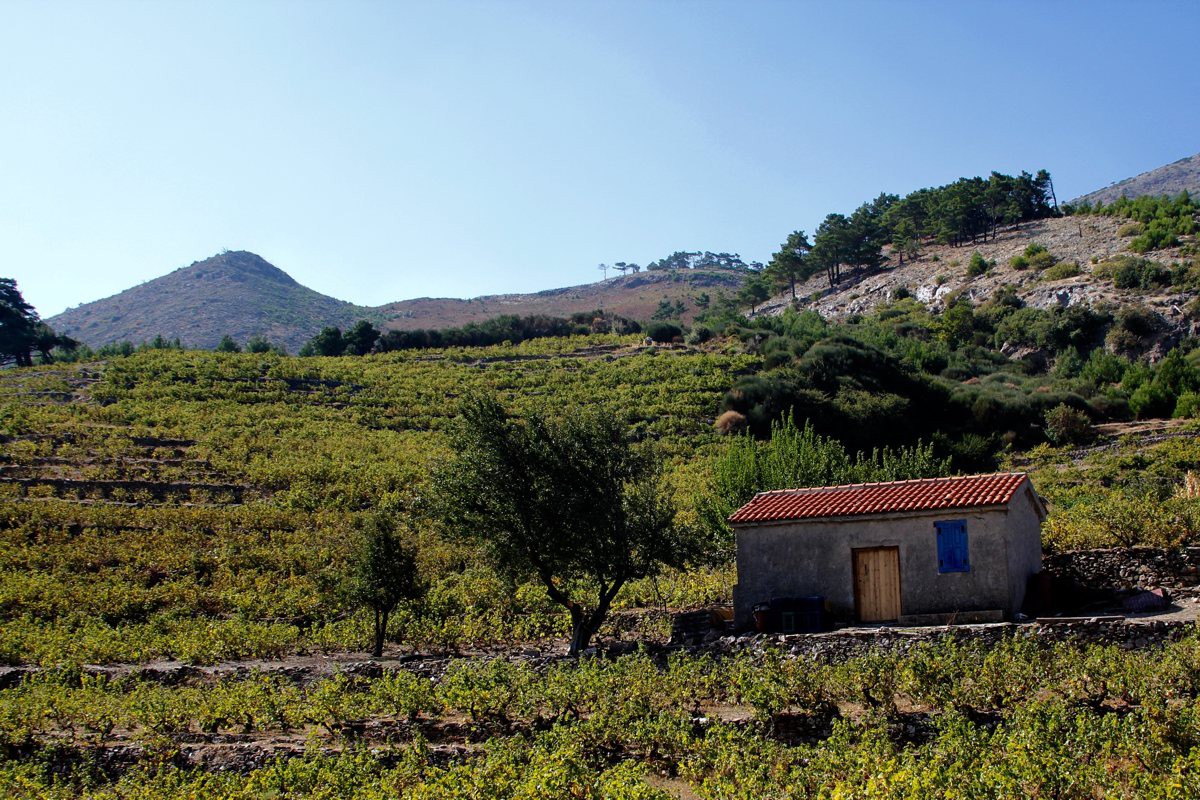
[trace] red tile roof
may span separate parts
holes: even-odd
[[[851,516],[897,512],[944,510],[1003,505],[1008,503],[1027,480],[1025,473],[1000,473],[985,475],[936,478],[773,491],[760,493],[728,519],[732,523],[765,522]]]

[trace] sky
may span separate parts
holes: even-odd
[[[678,250],[712,250],[765,262],[792,229],[813,230],[828,212],[846,212],[883,191],[898,193],[992,171],[1051,170],[1060,201],[1200,151],[1199,2],[1133,2],[689,2],[255,2],[0,0],[0,276],[12,277],[43,316],[110,295],[226,249],[251,249],[317,291],[368,306],[409,298],[533,291],[599,280],[601,262],[648,262]]]

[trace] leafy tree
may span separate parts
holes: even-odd
[[[348,355],[362,356],[371,352],[381,335],[380,331],[366,320],[360,320],[342,336],[343,352]]]
[[[548,420],[536,413],[514,418],[493,398],[474,396],[464,401],[449,443],[455,456],[434,473],[437,514],[450,531],[477,541],[496,570],[513,580],[537,579],[551,600],[569,611],[572,628],[570,652],[574,656],[588,647],[620,589],[629,581],[654,574],[665,565],[681,565],[689,552],[686,539],[674,522],[675,510],[661,479],[659,461],[651,449],[633,447],[625,425],[598,411],[582,411],[565,418]]]
[[[154,338],[139,345],[138,350],[184,350],[180,337],[175,337],[169,339],[158,333]]]
[[[56,333],[51,327],[44,322],[38,322],[35,328],[34,335],[33,348],[38,352],[42,363],[51,363],[54,359],[54,351],[59,350],[60,354],[68,358],[76,358],[80,353],[81,343],[65,335]]]
[[[216,348],[216,352],[233,353],[241,353],[241,348],[231,336],[224,335]]]
[[[345,350],[345,343],[340,328],[336,327],[326,327],[303,346],[299,352],[299,356],[335,356],[342,355]]]
[[[906,257],[911,260],[919,254],[920,248],[920,239],[916,228],[910,219],[901,218],[893,229],[891,243],[894,251],[898,256],[898,265],[902,266]]]
[[[831,288],[840,281],[842,265],[849,263],[852,247],[850,225],[849,220],[842,214],[829,214],[818,228],[814,236],[813,245],[810,256],[815,266],[825,271]]]
[[[381,516],[371,516],[364,524],[351,590],[352,599],[359,604],[371,608],[374,614],[373,656],[381,658],[389,616],[401,602],[418,600],[426,593],[416,565],[415,551],[403,544],[390,520]]]
[[[271,352],[273,348],[270,342],[265,338],[261,336],[254,336],[249,339],[246,345],[246,351],[250,353],[260,354],[264,353]]]
[[[738,292],[739,300],[749,305],[751,313],[755,313],[757,306],[769,298],[771,293],[767,279],[762,273],[750,275]]]
[[[0,278],[0,363],[14,363],[18,366],[32,366],[32,352],[38,339],[40,319],[33,306],[26,302],[18,288],[15,280],[10,278]]]
[[[815,266],[810,266],[808,259],[812,246],[806,233],[801,229],[790,234],[780,250],[774,254],[766,270],[778,288],[790,287],[792,299],[796,299],[796,282],[805,280],[820,269]]]

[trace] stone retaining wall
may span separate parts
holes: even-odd
[[[793,657],[805,657],[824,662],[838,662],[875,650],[904,653],[919,645],[951,638],[961,643],[974,642],[993,645],[1008,637],[1029,637],[1041,643],[1072,642],[1076,643],[1113,645],[1130,650],[1162,645],[1182,638],[1197,627],[1189,620],[1078,619],[1058,622],[1004,623],[916,628],[897,628],[847,629],[828,633],[787,635],[763,634],[724,636],[711,635],[703,645],[685,649],[732,654],[743,651],[758,652],[773,649]]]
[[[1112,590],[1161,587],[1172,589],[1200,587],[1200,547],[1189,547],[1170,549],[1143,547],[1071,551],[1047,555],[1043,559],[1043,569],[1054,578],[1090,588]]]

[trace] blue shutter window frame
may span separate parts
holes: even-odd
[[[937,533],[938,567],[939,573],[970,572],[967,531],[967,525],[965,519],[934,522]]]

